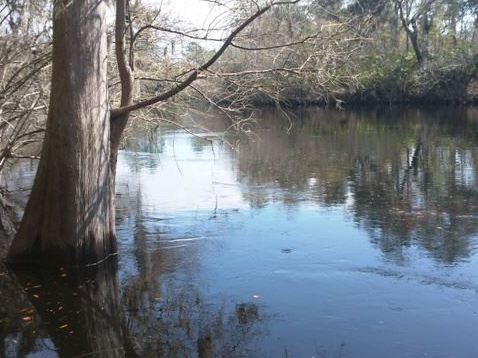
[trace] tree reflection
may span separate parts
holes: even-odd
[[[6,322],[5,311],[13,317],[8,325],[2,324],[1,334],[2,354],[8,357],[24,356],[34,352],[51,352],[61,357],[87,356],[102,357],[179,357],[195,355],[199,357],[247,357],[252,351],[248,343],[259,332],[256,326],[261,319],[258,307],[253,303],[237,304],[231,313],[228,307],[207,303],[191,284],[180,287],[166,287],[167,295],[152,288],[148,289],[132,279],[120,290],[116,270],[110,263],[76,274],[62,272],[30,271],[16,272],[16,278],[22,289],[17,286],[13,291],[2,290],[2,297],[7,298],[13,302],[13,297],[23,297],[23,308],[6,306],[1,321]],[[42,340],[52,343],[41,345]],[[147,278],[139,277],[143,284]],[[158,278],[148,277],[154,281]]]
[[[198,280],[195,275],[199,264],[195,245],[176,245],[174,239],[162,236],[160,220],[147,214],[142,203],[141,189],[138,185],[135,197],[135,205],[126,204],[130,210],[129,217],[134,217],[134,256],[137,273],[125,278],[122,284],[122,300],[125,310],[125,317],[127,329],[135,338],[142,356],[161,357],[182,357],[186,356],[211,357],[247,357],[258,350],[250,348],[253,341],[260,333],[259,323],[264,319],[255,303],[246,302],[237,304],[215,303],[203,296]]]
[[[119,292],[115,261],[113,259],[102,265],[76,272],[32,270],[15,272],[16,279],[28,296],[35,314],[41,321],[49,337],[53,343],[57,354],[61,357],[68,357],[80,355],[89,355],[101,357],[109,357],[136,356],[134,344],[131,339],[122,322],[122,315],[118,292]]]
[[[240,181],[248,184],[243,194],[253,206],[263,206],[270,202],[279,200],[290,207],[311,200],[327,206],[344,205],[352,213],[356,223],[369,231],[372,240],[388,257],[399,261],[403,259],[402,250],[416,242],[438,261],[453,263],[469,256],[471,238],[478,233],[476,214],[478,195],[476,188],[478,171],[478,123],[475,109],[445,111],[395,110],[339,112],[304,110],[291,133],[287,134],[276,113],[264,114],[263,130],[258,133],[258,140],[241,145],[238,157]]]
[[[36,336],[42,337],[43,332],[39,332],[40,330],[37,318],[34,314],[34,311],[27,297],[21,290],[18,284],[13,278],[9,276],[6,268],[0,263],[0,296],[2,299],[2,304],[0,307],[0,356],[11,357],[24,356],[29,352],[35,351],[38,342],[41,338],[36,339]]]
[[[118,197],[119,224],[133,227],[132,244],[123,247],[131,252],[124,254],[121,282],[118,275],[117,261],[112,259],[100,265],[77,271],[52,270],[18,271],[0,276],[0,295],[5,303],[0,312],[0,355],[9,357],[24,356],[36,352],[46,356],[79,357],[181,357],[189,356],[208,357],[247,357],[258,351],[253,345],[254,338],[260,334],[260,324],[264,319],[257,305],[251,302],[233,303],[212,301],[204,296],[199,281],[193,276],[197,270],[194,246],[179,249],[175,249],[154,230],[153,219],[143,211],[141,191],[139,186],[136,191]]]

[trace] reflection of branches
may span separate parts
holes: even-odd
[[[400,186],[400,192],[404,193],[403,192],[404,188],[406,184],[409,180],[410,173],[413,169],[413,174],[417,176],[418,170],[419,158],[421,149],[422,147],[422,142],[420,138],[419,138],[416,143],[415,148],[412,155],[411,160],[409,160],[408,152],[407,155],[407,161],[409,161],[409,163],[407,167],[404,171],[402,182]]]
[[[339,113],[328,112],[322,116],[315,111],[302,113],[302,121],[297,121],[288,136],[282,128],[288,123],[278,123],[279,112],[275,111],[261,122],[268,131],[259,131],[261,140],[256,142],[247,141],[239,147],[238,156],[240,181],[249,183],[243,194],[253,205],[259,207],[270,201],[281,201],[288,206],[299,205],[304,200],[316,201],[323,205],[344,205],[358,223],[368,231],[372,241],[390,258],[401,260],[405,249],[412,244],[416,245],[439,262],[452,263],[469,255],[471,240],[478,230],[475,218],[478,205],[478,196],[475,189],[476,177],[467,176],[466,181],[460,180],[457,158],[461,158],[462,166],[475,173],[478,154],[474,148],[475,139],[471,133],[468,141],[463,141],[462,128],[469,125],[459,122],[428,122],[428,116],[407,111],[395,118],[401,125],[397,128],[367,114]],[[456,141],[459,150],[435,143]],[[275,188],[273,196],[268,190],[253,190],[257,187]],[[411,153],[407,146],[414,139],[415,145]],[[389,112],[387,117],[399,115],[394,112]]]

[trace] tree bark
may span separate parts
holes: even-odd
[[[408,31],[407,32],[407,33],[413,48],[417,62],[420,65],[422,65],[423,61],[423,57],[418,41],[418,36],[416,32]]]
[[[105,13],[106,5],[104,0],[55,0],[53,28],[53,61],[51,99],[41,158],[29,201],[17,235],[13,241],[7,259],[10,264],[38,264],[44,266],[81,266],[99,262],[116,252],[116,246],[112,194],[110,187],[111,178],[110,155],[110,128],[107,83],[107,50]]]
[[[408,50],[408,39],[412,45],[417,61],[420,67],[423,62],[423,55],[419,45],[418,36],[418,30],[415,17],[408,19],[409,14],[407,9],[407,15],[403,8],[403,4],[401,0],[397,0],[396,5],[398,9],[399,16],[403,27],[406,32],[407,36],[407,52]]]

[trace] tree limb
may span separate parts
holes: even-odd
[[[232,31],[223,44],[208,61],[193,71],[185,80],[165,92],[151,98],[129,105],[122,105],[118,108],[111,110],[111,119],[115,119],[122,115],[168,99],[182,91],[195,81],[200,73],[211,67],[222,55],[231,44],[237,35],[255,20],[275,6],[281,5],[298,3],[301,0],[292,0],[290,1],[282,1],[272,2],[257,11],[243,22],[234,30]]]
[[[127,63],[124,39],[126,30],[126,26],[125,22],[127,7],[127,0],[118,0],[116,5],[115,38],[115,45],[116,57],[121,86],[121,99],[120,106],[126,106],[130,104],[132,100],[133,86],[133,78],[131,66]]]

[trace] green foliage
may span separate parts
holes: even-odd
[[[423,102],[465,102],[469,100],[468,85],[477,73],[478,57],[466,49],[454,49],[449,51],[442,51],[439,57],[431,58],[424,67],[418,65],[413,52],[376,54],[365,56],[360,60],[356,69],[359,73],[356,91],[357,97],[351,96],[352,101],[361,100],[383,102],[408,102],[412,101]]]
[[[388,99],[395,98],[402,95],[406,90],[414,74],[417,70],[417,66],[414,54],[410,52],[403,54],[388,53],[381,55],[375,55],[365,56],[361,61],[358,68],[359,77],[358,86],[358,91],[364,93],[375,91],[378,96],[383,96]]]

